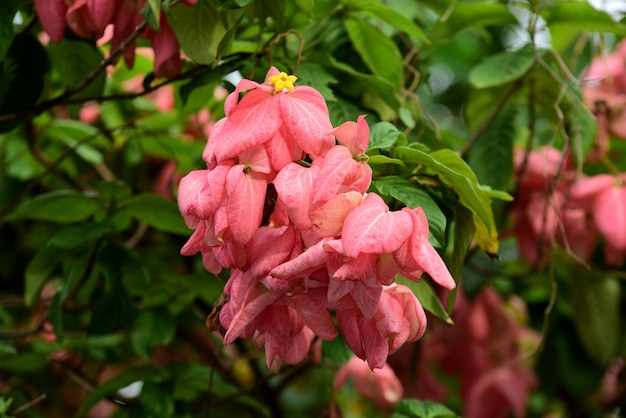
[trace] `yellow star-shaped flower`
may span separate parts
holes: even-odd
[[[283,89],[287,89],[293,91],[294,89],[294,84],[298,78],[293,75],[289,75],[282,71],[279,75],[270,76],[269,79],[270,83],[272,83],[276,91],[282,91]]]

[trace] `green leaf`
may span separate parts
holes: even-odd
[[[225,75],[238,69],[242,65],[246,58],[241,59],[232,59],[221,63],[214,68],[206,68],[193,77],[186,83],[180,87],[180,94],[183,104],[186,104],[192,92],[200,87],[219,82]]]
[[[428,220],[430,236],[429,240],[437,246],[442,247],[445,240],[445,233],[447,220],[440,208],[430,195],[424,190],[414,183],[404,178],[396,176],[387,176],[375,179],[372,183],[376,188],[380,194],[389,196],[404,204],[411,209],[418,207],[422,207]]]
[[[152,18],[154,25],[148,21],[155,30],[159,30],[160,17],[161,11],[160,12],[161,6],[161,0],[148,0],[147,4],[149,5],[153,18]]]
[[[218,11],[218,0],[199,0],[193,7],[172,7],[168,22],[174,31],[181,46],[188,57],[199,64],[212,64],[216,59],[219,45],[242,11],[238,10],[232,10]]]
[[[144,193],[135,196],[128,200],[125,207],[134,217],[160,231],[173,233],[181,235],[189,235],[191,230],[186,226],[175,202],[151,193]]]
[[[585,157],[592,148],[596,138],[597,125],[597,121],[595,117],[586,107],[580,98],[574,97],[571,109],[566,118],[569,131],[572,137],[573,155],[576,161],[585,161]]]
[[[5,342],[0,342],[0,358],[6,356],[12,356],[17,355],[17,350],[12,344]]]
[[[54,119],[43,133],[48,137],[62,142],[68,146],[75,149],[76,154],[86,161],[93,165],[97,165],[103,161],[103,156],[101,152],[92,145],[95,144],[105,147],[109,146],[103,135],[98,129],[91,125],[78,121],[66,119]]]
[[[376,165],[380,164],[381,165],[392,164],[401,166],[405,166],[403,161],[399,159],[389,157],[385,155],[380,154],[368,155],[368,161],[367,161],[369,165]]]
[[[392,124],[383,120],[373,125],[370,130],[370,136],[369,149],[390,149],[396,142],[398,138],[402,133]]]
[[[397,88],[392,84],[391,80],[388,80],[380,76],[361,73],[355,70],[347,64],[338,61],[330,55],[326,57],[326,61],[334,68],[345,73],[350,76],[356,79],[361,87],[379,96],[387,105],[393,109],[397,109],[401,106],[399,100],[396,94]],[[357,116],[363,112],[359,109]],[[356,118],[346,118],[352,120],[357,119]],[[341,120],[345,121],[346,119]]]
[[[607,365],[610,359],[616,354],[620,341],[621,328],[620,321],[620,311],[621,291],[620,282],[614,277],[605,276],[602,272],[577,268],[572,271],[569,282],[569,287],[571,295],[575,325],[583,345],[591,357],[603,366]]]
[[[320,92],[326,101],[335,101],[337,100],[333,93],[333,92],[329,85],[337,83],[337,79],[332,75],[321,65],[314,63],[303,63],[298,70],[298,84],[311,86]]]
[[[48,241],[48,245],[54,246],[60,248],[72,248],[84,245],[89,245],[106,234],[113,231],[114,229],[111,225],[104,223],[87,223],[85,224],[65,227],[52,236],[52,238]]]
[[[450,150],[444,149],[429,153],[409,147],[397,147],[395,151],[396,157],[402,159],[405,163],[410,162],[421,164],[427,167],[437,175],[443,183],[455,191],[458,195],[459,201],[473,213],[472,217],[476,230],[475,237],[480,248],[491,257],[497,255],[498,249],[498,235],[491,207],[491,201],[487,192],[481,188],[473,171],[457,154]]]
[[[315,0],[295,0],[295,2],[299,9],[304,13],[308,15],[309,15],[314,11],[315,7]]]
[[[502,85],[517,79],[524,75],[532,66],[535,60],[534,54],[532,46],[529,44],[517,51],[506,51],[487,57],[471,70],[469,74],[469,80],[472,85],[477,88],[484,88]]]
[[[64,87],[67,89],[73,88],[89,75],[105,59],[101,51],[89,42],[65,39],[59,43],[50,43],[48,47],[50,54],[53,67],[57,72]],[[78,98],[97,97],[102,95],[106,80],[106,71],[102,71],[85,89],[77,93],[73,98]]]
[[[486,184],[495,189],[508,190],[513,177],[513,144],[516,137],[516,126],[517,109],[512,106],[506,106],[469,149],[468,158],[468,163],[475,173],[478,180],[481,184]]]
[[[351,6],[356,7],[365,12],[391,25],[395,28],[409,35],[414,36],[426,44],[430,44],[430,42],[420,27],[402,13],[383,4],[367,0],[363,1],[356,0],[347,2]]]
[[[132,330],[130,332],[130,341],[134,351],[142,358],[146,360],[150,359],[151,349],[155,346],[166,345],[173,339],[176,329],[176,320],[166,308],[161,307],[155,309],[142,311],[135,320]]]
[[[399,274],[396,277],[396,282],[409,288],[419,301],[423,308],[442,320],[449,324],[453,324],[453,321],[429,282],[423,278],[418,281],[411,280]]]
[[[175,406],[171,394],[171,390],[168,385],[151,383],[145,383],[142,388],[139,397],[139,402],[146,416],[164,418],[174,417]]]
[[[15,16],[16,10],[15,11],[11,4],[7,7],[4,3],[0,7],[0,62],[3,60],[6,54],[9,49],[14,37],[13,21]]]
[[[151,3],[146,3],[141,10],[141,14],[144,19],[153,30],[159,31],[160,13],[155,14],[151,6]],[[155,0],[149,0],[152,2]]]
[[[158,370],[150,366],[141,366],[133,368],[127,369],[120,374],[98,385],[85,399],[74,417],[79,418],[84,417],[95,404],[108,396],[112,395],[121,389],[135,382],[160,382],[166,379],[168,375],[164,370]]]
[[[61,223],[70,223],[84,221],[96,212],[101,206],[97,199],[92,196],[87,194],[69,190],[60,190],[39,195],[34,198],[22,202],[7,218],[9,220],[17,220],[28,219]]]
[[[36,38],[26,33],[22,33],[14,37],[4,59],[0,64],[0,115],[8,115],[27,110],[36,104],[42,93],[46,74],[49,67],[48,55],[43,47]],[[21,123],[24,117],[0,122],[0,133],[9,131]]]
[[[331,360],[337,365],[341,365],[347,363],[351,359],[354,354],[348,346],[343,338],[340,333],[334,340],[322,340],[322,349],[323,357]]]
[[[65,251],[58,248],[45,245],[41,245],[35,254],[28,264],[24,274],[25,280],[24,297],[26,306],[31,307],[39,300],[42,288],[66,253]]]
[[[547,4],[541,11],[541,16],[546,22],[547,26],[551,33],[555,30],[567,29],[577,32],[581,31],[596,32],[609,32],[621,35],[626,35],[626,25],[615,21],[610,15],[603,11],[597,9],[587,2],[574,1],[565,3],[559,2],[552,2]],[[559,48],[563,45],[558,45]]]
[[[133,301],[125,287],[122,284],[120,280],[113,280],[110,284],[109,290],[97,301],[93,308],[91,321],[89,327],[90,334],[107,334],[115,332],[123,328],[129,324],[136,315],[136,309]]]
[[[251,0],[218,0],[218,10],[233,9],[237,9],[242,8],[248,6],[251,2]]]
[[[378,29],[366,21],[354,19],[347,19],[344,23],[347,32],[354,47],[373,74],[377,75],[388,81],[397,91],[400,87],[402,81],[404,70],[401,54],[397,46],[394,42]]]
[[[517,20],[508,8],[506,4],[484,1],[479,1],[475,2],[442,2],[434,7],[446,15],[446,19],[438,21],[427,35],[429,39],[437,42],[441,42],[458,32],[469,27],[483,28],[490,25],[495,25],[518,24]],[[431,6],[428,1],[426,6]],[[443,8],[439,7],[442,4]]]
[[[432,401],[424,401],[416,399],[404,399],[397,404],[396,404],[392,418],[455,418],[458,416],[455,413],[443,405]]]

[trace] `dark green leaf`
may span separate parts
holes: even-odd
[[[218,0],[218,10],[233,9],[237,9],[242,8],[248,6],[251,2],[251,0]]]
[[[337,83],[336,78],[328,72],[321,65],[314,63],[303,63],[298,70],[298,85],[307,85],[314,88],[320,92],[326,101],[335,101],[337,100],[333,93],[332,89],[328,85]]]
[[[487,192],[481,188],[473,171],[457,154],[450,150],[444,149],[429,153],[409,147],[396,147],[395,156],[405,161],[424,165],[438,175],[441,181],[456,192],[461,203],[473,213],[473,222],[476,228],[475,236],[478,244],[488,255],[495,256],[498,251],[498,235],[491,207],[491,201]]]
[[[61,190],[39,195],[34,198],[25,201],[16,208],[14,212],[7,217],[8,220],[17,220],[28,219],[61,223],[70,223],[84,221],[96,212],[101,206],[97,199],[92,196],[87,194],[69,190]]]
[[[163,370],[158,370],[148,366],[140,366],[135,368],[127,369],[120,374],[105,382],[98,385],[85,399],[74,417],[79,418],[84,417],[89,410],[99,401],[113,394],[123,388],[135,382],[160,382],[167,378],[167,373]]]
[[[582,342],[591,357],[602,365],[606,365],[611,358],[617,353],[617,349],[620,342],[619,337],[622,329],[620,323],[620,302],[621,298],[620,283],[616,278],[606,276],[599,272],[577,268],[572,271],[570,281],[570,290],[573,308],[575,325]]]
[[[39,300],[42,288],[66,253],[64,250],[54,247],[42,245],[35,254],[28,264],[24,273],[25,281],[24,297],[26,306],[31,306]]]
[[[513,144],[516,137],[516,123],[517,109],[512,106],[506,106],[471,147],[468,154],[468,162],[474,171],[479,182],[486,184],[495,189],[508,190],[513,177]]]
[[[449,324],[453,324],[453,321],[448,312],[439,299],[430,283],[423,278],[418,281],[408,279],[400,275],[396,275],[396,282],[409,288],[419,301],[423,308],[442,320]]]
[[[180,87],[180,93],[183,104],[187,103],[188,100],[191,93],[196,89],[203,86],[218,82],[227,74],[236,70],[242,65],[243,59],[233,59],[221,63],[214,68],[206,68],[192,78],[186,83]]]
[[[36,104],[43,90],[45,76],[49,67],[48,55],[43,47],[36,38],[26,33],[22,33],[14,37],[4,59],[0,64],[0,115],[8,115],[27,110]],[[0,133],[7,132],[20,124],[23,118],[16,119],[0,122]]]
[[[109,290],[97,301],[93,308],[92,316],[89,328],[90,334],[107,334],[115,332],[127,326],[135,317],[137,312],[133,301],[128,292],[119,280],[114,280],[109,286]]]
[[[381,77],[390,83],[396,90],[400,88],[404,71],[402,57],[396,44],[378,29],[365,20],[347,19],[344,23],[347,32],[355,48],[372,73]]]
[[[65,88],[69,89],[75,87],[101,63],[104,58],[101,51],[93,45],[84,41],[76,41],[65,39],[59,43],[50,43],[48,46],[50,53],[53,66],[60,78]],[[74,98],[95,97],[102,95],[106,79],[106,71],[102,71],[85,89],[73,96]]]
[[[38,372],[40,372],[50,366],[50,362],[44,355],[37,353],[30,352],[15,356],[5,357],[0,360],[0,370],[2,370],[10,373],[23,374]]]
[[[190,59],[201,64],[211,64],[216,60],[219,45],[223,38],[239,16],[242,10],[226,10],[222,12],[218,11],[218,0],[199,0],[193,7],[172,7],[168,22],[175,33],[182,48]]]
[[[152,383],[145,383],[142,388],[141,393],[139,396],[139,401],[146,416],[165,418],[174,417],[175,408],[170,389],[167,385]]]
[[[143,359],[149,360],[152,348],[156,346],[168,344],[174,336],[176,329],[176,320],[166,308],[161,307],[155,309],[142,311],[136,319],[130,334],[130,341],[134,351]]]
[[[111,225],[104,223],[87,223],[85,224],[77,225],[65,227],[57,232],[48,242],[49,245],[61,248],[72,248],[83,245],[88,245],[108,233],[113,231],[114,229]]]
[[[477,88],[486,88],[506,84],[524,75],[532,66],[535,59],[533,49],[531,45],[527,45],[523,48],[516,51],[504,51],[486,58],[469,72],[469,81]]]
[[[312,13],[315,8],[315,0],[295,0],[295,2],[299,9],[303,12],[308,15]]]
[[[427,192],[408,180],[397,176],[387,176],[375,179],[372,183],[381,194],[389,196],[403,203],[410,208],[422,207],[425,213],[429,223],[430,241],[440,247],[445,242],[446,218],[437,204]]]
[[[414,399],[404,399],[395,405],[395,412],[392,418],[457,418],[456,414],[445,406],[435,402],[429,401],[425,401]]]
[[[16,10],[11,7],[6,7],[0,6],[0,63],[3,60],[13,40],[14,35],[13,24],[13,19],[14,19]]]
[[[173,233],[183,235],[189,235],[191,230],[186,226],[176,203],[151,193],[144,193],[135,196],[127,201],[126,208],[134,217],[160,231]]]

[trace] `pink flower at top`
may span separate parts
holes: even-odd
[[[320,93],[308,86],[297,86],[292,89],[285,88],[285,83],[272,82],[271,78],[282,74],[274,66],[267,72],[265,84],[261,84],[245,79],[240,82],[235,91],[228,96],[225,103],[225,118],[218,122],[213,129],[204,154],[205,159],[211,168],[223,160],[234,158],[246,149],[270,143],[274,148],[280,145],[271,143],[276,136],[280,136],[281,145],[297,154],[299,150],[313,157],[323,154],[335,144],[331,133],[333,129],[329,119],[327,106]],[[243,91],[248,91],[240,101],[239,96]],[[273,166],[274,170],[279,171],[283,166]]]

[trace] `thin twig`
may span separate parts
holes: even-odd
[[[47,395],[44,393],[34,399],[16,408],[9,412],[9,415],[16,415],[28,409],[41,402],[47,398]]]

